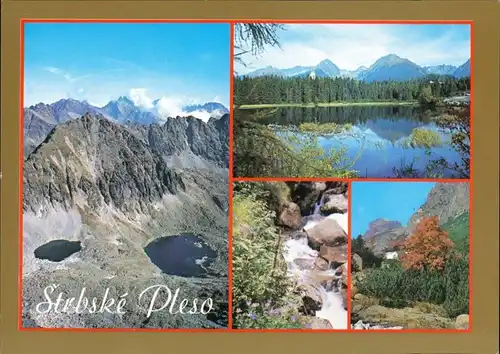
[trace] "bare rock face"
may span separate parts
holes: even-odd
[[[334,247],[347,243],[347,235],[343,228],[339,225],[337,221],[329,218],[325,218],[316,225],[310,229],[306,231],[308,238],[308,242],[310,247],[315,250],[319,250],[322,245]]]
[[[169,168],[164,160],[130,132],[102,117],[86,115],[81,118],[55,128],[45,142],[37,148],[36,153],[29,156],[24,166],[24,210],[36,212],[37,208],[62,205],[67,211],[76,204],[78,199],[84,199],[88,208],[99,209],[103,203],[126,212],[144,212],[150,204],[159,199],[165,194],[175,194],[186,189],[181,176]]]
[[[437,183],[434,187],[428,194],[426,201],[411,217],[408,222],[407,226],[402,226],[399,222],[380,219],[375,220],[370,224],[369,229],[362,237],[368,247],[377,255],[383,255],[392,242],[405,240],[411,234],[414,228],[422,218],[432,216],[438,216],[440,225],[441,225],[469,210],[469,198],[470,192],[468,183]]]
[[[425,202],[410,219],[408,223],[408,227],[411,231],[423,217],[438,216],[440,225],[444,224],[449,220],[469,210],[470,208],[470,187],[468,183],[437,183],[429,193]]]
[[[65,122],[49,122],[55,126],[39,145],[28,155],[24,163],[23,234],[23,326],[41,327],[132,328],[213,328],[227,326],[228,251],[227,206],[228,169],[227,164],[228,117],[206,123],[194,118],[182,118],[163,128],[157,125],[132,127],[115,123],[101,114],[85,114],[82,118],[65,117]],[[206,277],[191,278],[168,275],[155,266],[144,251],[144,247],[159,237],[183,233],[190,232],[198,235],[217,255],[208,268]],[[35,306],[44,299],[44,288],[57,283],[65,298],[78,297],[83,287],[87,289],[86,297],[102,299],[107,288],[111,289],[110,296],[116,297],[128,292],[125,315],[68,313],[56,315],[36,313]],[[166,286],[173,293],[179,288],[178,299],[213,299],[214,310],[206,315],[171,315],[168,310],[157,312],[147,319],[145,303],[138,304],[139,294],[150,286]],[[53,240],[63,240],[80,244],[81,249],[59,262],[37,258],[34,251]],[[214,143],[215,147],[202,148],[202,141]],[[168,300],[168,293],[163,293],[157,301]]]
[[[363,236],[363,240],[367,240],[378,234],[382,233],[382,232],[391,230],[399,228],[404,226],[399,222],[397,221],[384,220],[386,219],[379,218],[369,223],[368,228],[368,229]]]

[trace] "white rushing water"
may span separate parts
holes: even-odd
[[[339,279],[342,277],[336,274],[338,269],[330,269],[325,271],[317,270],[305,270],[298,266],[294,261],[299,259],[313,263],[320,254],[308,246],[308,239],[305,237],[298,239],[289,239],[285,242],[284,249],[284,257],[288,267],[288,276],[296,278],[299,284],[311,284],[311,279]],[[315,313],[316,317],[328,320],[333,329],[348,329],[348,315],[343,306],[343,300],[340,291],[340,280],[339,287],[327,290],[324,286],[319,286],[319,291],[322,302],[322,308]],[[348,213],[344,214],[331,214],[326,218],[335,219],[347,234],[348,232]],[[318,224],[320,217],[307,222],[303,230],[307,230]],[[315,206],[314,215],[319,215],[320,202]]]

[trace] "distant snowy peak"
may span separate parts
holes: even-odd
[[[452,65],[420,66],[406,58],[403,58],[395,54],[389,54],[380,58],[369,67],[362,66],[354,70],[349,70],[341,69],[329,59],[323,60],[315,66],[296,66],[291,68],[279,69],[272,66],[265,67],[240,76],[247,77],[273,76],[284,77],[328,77],[332,78],[339,77],[349,78],[366,81],[384,81],[388,80],[397,81],[404,81],[421,78],[427,75],[433,74],[454,76],[458,78],[470,76],[470,59],[458,68]]]
[[[208,102],[204,104],[199,104],[184,106],[183,109],[185,112],[189,113],[197,111],[205,111],[209,113],[220,113],[224,114],[229,113],[229,109],[222,104],[217,102]]]
[[[162,123],[166,117],[159,113],[157,105],[161,101],[158,99],[153,102],[153,107],[147,109],[136,105],[131,99],[125,96],[120,96],[118,99],[110,101],[102,107],[94,106],[85,101],[81,101],[73,99],[62,99],[51,104],[41,103],[24,108],[25,115],[37,117],[48,124],[54,125],[63,123],[69,120],[78,118],[87,113],[94,114],[99,114],[118,123],[127,124],[131,123],[148,125],[155,123]],[[208,102],[203,104],[191,105],[179,108],[166,116],[184,116],[191,115],[202,120],[206,121],[210,118],[220,118],[225,114],[229,113],[229,109],[220,103],[214,102]]]

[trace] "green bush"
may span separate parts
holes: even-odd
[[[282,322],[286,322],[286,317],[280,314],[273,316],[269,315],[274,309],[280,308],[293,298],[293,285],[286,275],[286,265],[282,259],[281,252],[279,231],[274,224],[274,212],[270,211],[267,204],[263,199],[266,192],[265,187],[256,183],[247,183],[237,186],[233,199],[233,315],[235,328],[248,328],[248,326],[276,326]]]
[[[358,290],[363,294],[383,299],[386,304],[392,304],[395,308],[406,302],[427,302],[443,306],[451,318],[461,314],[467,314],[469,309],[469,296],[468,292],[469,286],[468,257],[460,256],[447,261],[444,272],[428,271],[404,270],[401,266],[393,264],[385,268],[377,268],[368,273],[357,285]]]
[[[316,136],[307,136],[299,142],[298,137],[281,138],[265,126],[249,120],[244,120],[235,119],[234,124],[234,153],[233,174],[237,177],[335,177],[343,178],[357,177],[357,172],[352,169],[355,161],[350,161],[347,156],[346,149],[333,150],[326,152],[321,148]]]
[[[428,148],[439,147],[443,145],[443,142],[439,133],[435,131],[429,129],[421,128],[414,128],[409,137],[403,140],[401,144],[403,148]]]
[[[239,314],[235,316],[235,323],[238,323],[239,328],[258,329],[294,329],[303,328],[304,326],[300,324],[297,320],[295,316],[281,316],[277,315],[257,314]]]

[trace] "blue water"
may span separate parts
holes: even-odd
[[[318,141],[321,147],[325,150],[346,148],[346,161],[355,161],[353,166],[349,168],[358,171],[360,177],[379,178],[397,177],[393,168],[400,169],[404,165],[409,165],[413,163],[413,168],[419,176],[423,176],[427,165],[433,160],[443,158],[450,164],[460,161],[461,157],[459,153],[455,151],[449,143],[450,135],[436,126],[429,112],[423,113],[414,107],[335,107],[333,108],[316,108],[284,109],[263,120],[259,120],[265,124],[275,124],[285,126],[298,125],[304,122],[312,122],[321,123],[334,122],[338,124],[351,123],[352,129],[345,133],[333,135],[319,136]],[[423,128],[435,131],[439,133],[444,144],[440,147],[427,149],[406,147],[402,144],[415,128]],[[277,136],[284,136],[291,134],[303,139],[304,134],[276,129]],[[440,177],[447,178],[456,177],[452,171],[439,169]]]
[[[144,250],[152,262],[165,273],[185,277],[203,277],[207,275],[208,271],[207,267],[216,259],[217,252],[209,247],[200,236],[190,233],[183,233],[181,234],[162,237],[155,239],[146,246]]]

